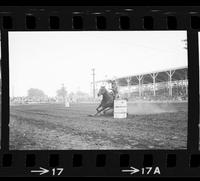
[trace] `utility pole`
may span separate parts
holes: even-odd
[[[95,69],[93,67],[92,71],[93,81],[93,98],[97,97],[95,95]]]

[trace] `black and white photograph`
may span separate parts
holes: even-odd
[[[198,38],[199,52],[199,71],[200,69],[200,34],[198,31]],[[199,150],[200,148],[200,107],[199,109]],[[200,71],[199,73],[199,104],[200,102]]]
[[[150,150],[170,150],[187,149],[188,101],[188,64],[187,31],[13,31],[8,33],[9,47],[9,81],[10,111],[9,134],[9,150]]]
[[[2,122],[1,117],[1,106],[2,108],[1,103],[1,98],[2,84],[1,71],[1,31],[0,33],[0,150],[1,148],[1,127],[2,129],[1,124],[1,120]]]

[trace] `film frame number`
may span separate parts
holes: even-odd
[[[63,173],[64,169],[65,168],[56,168],[48,169],[41,167],[37,170],[32,170],[29,172],[34,173],[39,173],[39,175],[43,175],[47,173],[49,173],[53,176],[59,176]]]
[[[64,169],[65,168],[53,168],[52,171],[52,175],[55,176],[60,176],[62,173]]]
[[[161,173],[159,167],[154,167],[156,168],[150,167],[143,167],[145,168],[141,168],[141,174],[143,175],[147,175],[151,174],[156,175],[156,174],[160,175]]]
[[[122,170],[122,172],[126,172],[130,174],[131,175],[136,174],[134,173],[139,173],[139,172],[143,175],[153,175],[151,174],[156,175],[156,174],[160,175],[161,173],[160,169],[157,165],[157,167],[144,167],[140,169],[134,167],[130,167],[130,169],[124,170]]]

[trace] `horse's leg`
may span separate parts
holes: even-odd
[[[103,112],[104,115],[108,109],[109,111],[109,108],[106,108]]]
[[[109,110],[113,108],[111,107],[107,107],[109,108],[104,110],[104,114]]]
[[[101,102],[97,108],[96,109],[98,113],[100,107],[102,107],[102,103]]]
[[[114,104],[113,100],[112,102],[107,104],[106,107],[108,109],[104,110],[104,115],[108,110],[113,109],[114,105]]]
[[[97,113],[99,111],[100,105],[96,108]]]
[[[105,110],[105,107],[102,107],[102,109],[97,111],[97,114],[96,112],[95,116],[99,114],[100,113]]]

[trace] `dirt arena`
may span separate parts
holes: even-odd
[[[73,104],[68,108],[67,108],[60,104],[39,104],[11,106],[10,109],[10,149],[23,150],[51,150],[85,149],[83,150],[92,149],[186,149],[187,145],[187,103],[128,103],[128,118],[124,119],[114,119],[111,114],[103,115],[96,117],[87,116],[95,113],[96,104],[81,103],[79,104]]]

